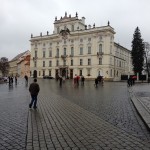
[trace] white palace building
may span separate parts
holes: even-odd
[[[132,73],[131,54],[129,50],[118,44],[114,42],[114,37],[115,33],[114,29],[110,26],[109,21],[106,26],[96,27],[94,23],[93,26],[85,24],[85,17],[80,18],[79,20],[77,12],[73,18],[70,14],[68,17],[66,12],[65,16],[60,18],[59,20],[55,17],[53,34],[49,34],[49,32],[45,35],[40,34],[40,36],[35,36],[31,35],[31,40],[30,38],[31,46],[31,57],[30,64],[31,76],[42,78],[46,75],[51,76],[55,78],[58,75],[64,76],[67,78],[73,78],[76,74],[81,76],[82,75],[87,79],[91,79],[95,78],[99,75],[103,76],[105,81],[106,80],[116,81],[121,79],[121,75],[128,75]]]

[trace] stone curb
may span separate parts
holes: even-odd
[[[130,98],[134,105],[137,111],[146,125],[149,130],[150,130],[150,114],[149,110],[145,107],[141,100],[141,98],[135,96],[134,92],[132,88],[130,88],[128,89],[130,97]]]

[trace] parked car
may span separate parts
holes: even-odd
[[[0,77],[0,81],[3,82],[7,82],[7,77]]]
[[[47,76],[43,76],[43,79],[54,79],[54,77],[46,75]]]

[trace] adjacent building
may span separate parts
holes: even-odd
[[[10,65],[9,70],[9,75],[12,76],[17,76],[15,75],[20,76],[24,76],[24,74],[28,74],[29,77],[30,75],[30,51],[28,50],[24,52],[19,54],[16,56],[10,61],[9,62],[9,67]]]
[[[59,75],[64,76],[67,78],[73,78],[76,74],[81,76],[82,74],[86,78],[95,78],[99,75],[103,76],[105,80],[120,80],[121,75],[132,74],[131,55],[130,51],[119,44],[115,43],[114,38],[115,33],[114,28],[111,27],[109,21],[106,26],[96,27],[95,24],[86,26],[85,21],[85,17],[80,18],[79,20],[77,12],[73,18],[70,14],[68,17],[66,12],[65,16],[58,19],[55,17],[53,34],[49,34],[49,32],[45,35],[40,34],[39,36],[35,36],[31,35],[31,40],[30,38],[31,46],[31,53],[30,66],[31,76],[37,77],[41,78],[46,75],[56,77]]]

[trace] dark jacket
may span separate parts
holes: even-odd
[[[34,82],[35,83],[31,83],[29,89],[31,95],[38,95],[38,94],[40,90],[40,88],[38,84]]]

